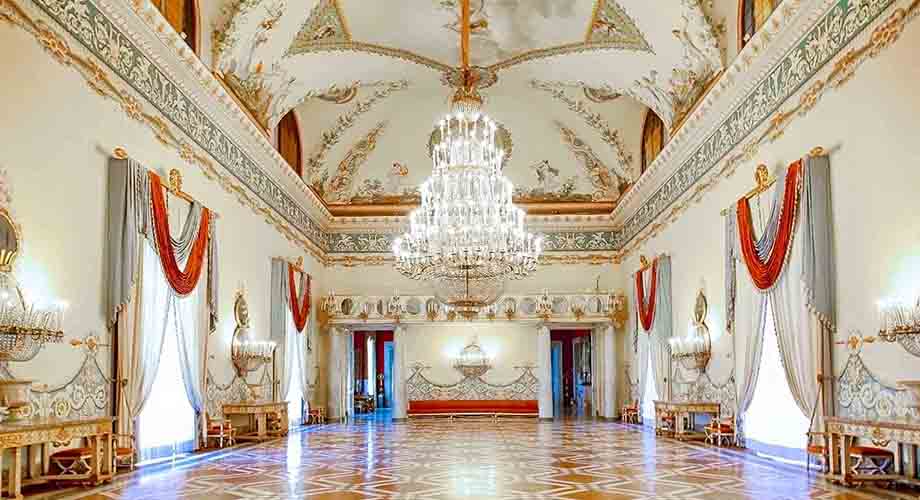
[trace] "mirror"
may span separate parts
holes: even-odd
[[[406,304],[406,308],[410,315],[416,315],[420,314],[422,306],[421,301],[418,299],[413,297],[408,300]]]
[[[8,273],[12,271],[12,267],[20,249],[21,243],[21,239],[19,231],[9,213],[6,209],[0,208],[0,272]]]
[[[351,316],[354,303],[351,298],[345,298],[342,302],[340,307],[343,315],[347,316]]]

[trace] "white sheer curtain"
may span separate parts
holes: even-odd
[[[644,423],[651,426],[655,426],[655,420],[654,401],[659,399],[655,384],[652,378],[646,376],[642,392],[642,406],[641,411]],[[651,373],[652,369],[652,359],[647,353],[644,358],[640,358],[645,373]]]
[[[286,314],[287,325],[286,344],[285,352],[291,354],[286,357],[286,363],[289,367],[284,371],[290,375],[286,377],[288,384],[287,388],[282,388],[283,394],[287,394],[285,400],[288,404],[288,414],[290,426],[302,424],[304,392],[302,385],[303,379],[301,374],[302,368],[302,363],[300,359],[300,351],[297,345],[299,341],[303,341],[303,337],[296,332],[296,327],[294,326],[292,313],[288,310]]]
[[[765,315],[765,330],[762,336],[763,344],[762,354],[759,365],[759,376],[745,420],[745,436],[747,446],[759,453],[782,459],[804,461],[804,449],[806,442],[806,433],[809,427],[809,418],[800,411],[791,392],[786,378],[772,311],[767,307]]]
[[[176,297],[165,278],[157,254],[149,244],[145,244],[143,256],[143,275],[141,297],[142,312],[140,317],[144,327],[138,330],[141,344],[135,347],[135,362],[145,364],[134,372],[142,374],[140,394],[147,394],[146,399],[140,403],[140,411],[137,417],[137,436],[141,461],[165,457],[194,449],[196,428],[195,423],[195,410],[190,403],[184,373],[186,369],[180,346],[180,338],[194,339],[197,326],[200,295],[197,290],[184,299]]]

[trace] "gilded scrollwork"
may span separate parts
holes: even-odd
[[[406,383],[407,397],[409,401],[424,400],[537,400],[538,378],[533,374],[534,367],[529,366],[517,367],[522,372],[517,378],[510,382],[502,384],[495,384],[487,382],[478,376],[465,376],[458,382],[451,384],[442,384],[431,381],[422,373],[428,368],[420,363],[416,363],[410,366],[412,372]]]
[[[851,348],[847,362],[836,382],[836,392],[837,416],[871,420],[889,420],[893,418],[920,418],[916,404],[910,391],[885,384],[866,366],[860,351],[861,342],[855,349]]]

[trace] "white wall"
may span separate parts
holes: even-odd
[[[620,268],[621,285],[639,267],[638,256],[668,253],[672,259],[675,333],[686,333],[697,289],[704,288],[710,305],[708,322],[714,338],[713,357],[708,371],[716,382],[724,380],[732,371],[732,338],[724,333],[723,252],[723,221],[719,213],[752,187],[755,164],[765,163],[772,169],[785,167],[818,145],[830,150],[833,215],[837,276],[838,341],[846,339],[853,330],[868,336],[877,332],[876,303],[879,299],[905,294],[915,298],[920,294],[920,213],[917,209],[917,190],[920,186],[920,151],[917,147],[917,135],[920,128],[920,98],[914,89],[920,74],[915,52],[920,43],[920,26],[910,24],[896,44],[862,66],[852,80],[839,89],[828,92],[808,115],[797,118],[779,139],[761,147],[754,157],[690,208],[677,221],[629,256]],[[862,349],[868,367],[889,384],[919,376],[917,360],[897,344],[875,343]],[[838,345],[834,355],[838,374],[847,358],[847,348]],[[745,332],[738,330],[738,352],[742,352]],[[764,201],[764,214],[769,212],[769,201]]]
[[[184,175],[184,189],[220,215],[218,237],[220,241],[220,325],[211,337],[209,366],[219,383],[228,383],[234,374],[229,358],[229,346],[235,324],[232,312],[234,294],[241,285],[245,286],[254,334],[265,339],[269,334],[269,312],[270,260],[274,255],[292,258],[306,254],[215,182],[206,178],[196,166],[185,163],[174,150],[164,148],[145,125],[128,118],[117,103],[98,96],[73,69],[60,65],[41,48],[33,37],[22,30],[3,23],[0,27],[0,66],[24,70],[0,72],[0,98],[5,110],[0,116],[3,150],[0,167],[6,168],[13,191],[11,209],[23,230],[24,250],[15,271],[26,291],[66,300],[70,305],[65,324],[65,336],[72,338],[94,333],[106,338],[104,307],[105,276],[104,249],[106,206],[106,164],[113,147],[121,146],[148,168],[164,171],[177,167]],[[31,362],[12,365],[14,374],[54,386],[69,380],[77,370],[83,354],[66,344],[47,347]],[[323,269],[307,255],[306,267],[314,276],[314,291],[320,286]]]
[[[537,359],[537,329],[535,324],[502,322],[493,324],[489,323],[456,323],[409,325],[407,329],[406,361],[408,365],[418,362],[431,367],[424,372],[426,377],[437,383],[448,384],[457,382],[463,378],[453,367],[454,358],[459,355],[463,348],[475,339],[490,358],[493,367],[483,378],[492,384],[502,384],[511,382],[523,373],[514,366],[535,366]]]

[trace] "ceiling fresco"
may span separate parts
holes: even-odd
[[[505,126],[516,152],[504,169],[516,186],[516,198],[531,214],[609,213],[637,178],[641,123],[649,107],[670,127],[678,125],[708,85],[724,67],[713,24],[696,0],[683,0],[666,9],[641,0],[472,0],[472,58],[487,113]],[[267,132],[291,109],[298,113],[304,153],[303,181],[319,196],[333,215],[395,215],[405,213],[418,201],[417,185],[431,172],[425,146],[433,124],[447,109],[447,99],[458,82],[459,45],[458,24],[459,0],[410,0],[398,2],[360,2],[353,0],[229,0],[212,36],[214,70]]]

